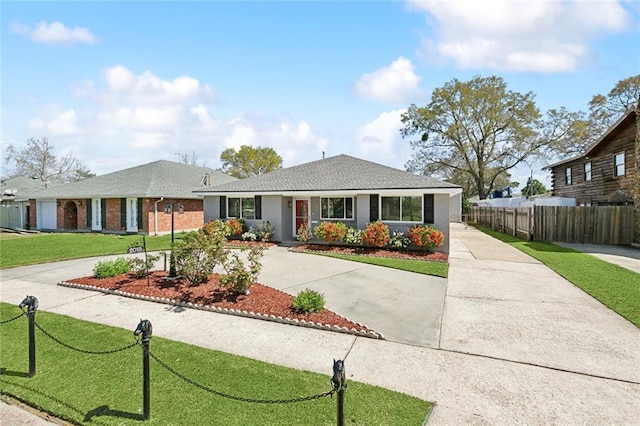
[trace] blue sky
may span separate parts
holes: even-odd
[[[59,153],[75,155],[94,173],[101,174],[160,159],[176,160],[178,153],[194,155],[209,167],[220,167],[219,154],[228,147],[239,148],[242,144],[273,147],[284,159],[284,167],[342,153],[402,169],[411,156],[409,141],[400,139],[400,115],[410,104],[427,105],[431,91],[454,78],[466,80],[476,75],[503,77],[512,91],[533,92],[540,111],[564,106],[571,110],[585,110],[592,95],[607,92],[620,80],[640,73],[640,3],[636,1],[459,0],[455,1],[231,2],[1,2],[2,116],[1,146],[22,145],[29,138],[49,137]],[[524,183],[531,169],[539,180],[548,180],[538,163],[514,170],[514,179]]]

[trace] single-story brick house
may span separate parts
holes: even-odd
[[[405,231],[413,225],[423,223],[432,224],[445,233],[445,244],[440,250],[449,252],[450,198],[460,196],[462,190],[459,186],[345,155],[336,156],[270,172],[266,174],[229,182],[194,191],[204,197],[205,222],[213,219],[243,218],[248,225],[258,225],[267,220],[275,227],[274,240],[292,241],[303,222],[312,230],[322,221],[340,221],[351,227],[364,229],[369,222],[380,219],[393,230]]]
[[[32,229],[46,230],[118,233],[164,234],[171,231],[171,214],[165,214],[165,209],[170,203],[174,203],[174,231],[200,229],[204,222],[203,200],[202,196],[195,194],[193,190],[237,180],[234,178],[209,168],[161,160],[142,165],[40,191],[30,199],[29,221]]]

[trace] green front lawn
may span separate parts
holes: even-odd
[[[86,257],[109,255],[124,254],[132,243],[138,241],[142,242],[142,235],[124,235],[81,233],[53,233],[51,234],[37,234],[20,236],[20,238],[0,238],[0,269],[4,268]],[[146,236],[147,249],[150,251],[170,250],[171,235],[164,235],[160,236]],[[181,234],[176,232],[175,239],[179,239]]]
[[[534,241],[527,241],[480,226],[475,226],[480,230],[518,249],[543,263],[572,283],[639,327],[640,327],[640,274],[602,260],[592,255],[546,242]]]
[[[65,348],[36,329],[37,351],[37,372],[34,378],[25,377],[28,370],[27,319],[23,317],[15,321],[0,325],[0,393],[10,395],[63,419],[81,424],[88,423],[110,425],[134,424],[217,425],[281,424],[286,425],[330,425],[336,423],[336,398],[325,397],[317,400],[290,404],[259,404],[239,402],[216,396],[188,384],[151,359],[151,421],[142,422],[142,350],[139,346],[111,355],[85,355]],[[232,395],[260,399],[286,399],[319,394],[331,389],[332,359],[327,359],[327,375],[297,370],[164,339],[153,336],[150,346],[151,352],[171,367],[200,384]],[[432,407],[428,402],[379,387],[349,381],[345,396],[345,423],[350,424],[373,425],[422,425]],[[131,331],[83,321],[60,315],[39,311],[35,319],[40,326],[64,342],[83,349],[97,351],[123,347],[133,342],[132,330],[137,324],[137,317],[132,317]],[[12,318],[21,312],[15,305],[0,303],[0,321]],[[349,360],[345,364],[348,378]]]
[[[407,271],[417,273],[436,276],[438,277],[447,278],[448,274],[448,263],[419,260],[373,257],[353,255],[340,254],[320,252],[311,252],[309,253],[320,255],[364,263]]]

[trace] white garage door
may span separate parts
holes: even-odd
[[[57,229],[57,205],[56,201],[43,201],[37,203],[37,229]]]

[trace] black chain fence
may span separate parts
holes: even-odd
[[[21,317],[25,315],[25,312],[22,312],[22,313],[15,317],[7,320],[0,321],[0,325],[6,324],[16,320]]]
[[[149,355],[164,368],[174,375],[186,382],[200,389],[215,395],[225,398],[248,403],[269,404],[282,404],[295,403],[314,400],[330,396],[337,392],[335,389],[315,395],[288,399],[257,399],[241,397],[218,391],[196,382],[180,373],[168,365],[151,352],[149,351]]]
[[[124,351],[132,348],[137,345],[139,345],[137,341],[131,344],[124,347],[119,348],[110,350],[99,351],[87,350],[75,347],[64,342],[54,336],[44,329],[35,321],[35,326],[45,335],[57,343],[68,349],[76,351],[84,354],[101,355],[112,354]]]

